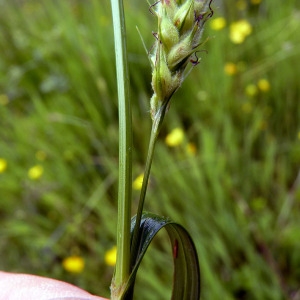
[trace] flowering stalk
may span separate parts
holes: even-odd
[[[201,44],[201,39],[205,22],[213,15],[213,11],[211,7],[212,0],[160,0],[150,7],[151,12],[158,18],[158,31],[154,35],[156,40],[149,57],[152,67],[152,81],[153,95],[150,101],[151,117],[153,122],[144,176],[141,191],[139,205],[136,220],[136,225],[134,231],[131,248],[131,257],[135,256],[134,251],[139,239],[139,230],[148,182],[155,144],[165,115],[169,106],[171,97],[181,85],[185,77],[185,71],[188,64],[197,65],[199,60],[197,56],[198,49]]]
[[[213,12],[210,5],[213,0],[162,0],[151,6],[151,9],[158,19],[158,31],[153,49],[149,56],[152,66],[153,71],[152,76],[152,86],[154,93],[150,101],[152,121],[156,118],[156,114],[163,105],[168,102],[174,93],[180,86],[184,78],[185,71],[189,61],[194,65],[198,64],[198,59],[196,53],[200,45],[205,21],[212,16]],[[195,60],[191,57],[195,55]]]

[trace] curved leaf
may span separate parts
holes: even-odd
[[[139,233],[139,240],[135,249],[131,249],[132,256],[131,259],[131,266],[132,270],[123,299],[127,300],[131,300],[133,296],[134,287],[137,271],[145,253],[152,240],[161,228],[166,228],[170,240],[173,254],[174,270],[172,300],[198,300],[200,297],[200,269],[196,249],[190,236],[186,230],[180,225],[167,218],[150,213],[144,213],[142,217]],[[133,217],[131,223],[131,233],[132,235],[135,224],[135,217]]]

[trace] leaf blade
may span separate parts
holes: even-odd
[[[201,288],[200,287],[200,270],[197,252],[195,246],[191,237],[184,227],[174,222],[168,218],[163,217],[150,213],[144,213],[141,222],[139,230],[139,243],[137,244],[138,250],[134,251],[137,255],[131,258],[131,265],[132,271],[129,279],[127,283],[126,293],[124,295],[125,300],[132,300],[136,275],[141,262],[151,242],[158,232],[163,228],[167,231],[170,241],[173,255],[174,271],[173,279],[172,300],[198,300],[200,297]],[[133,217],[131,224],[131,231],[132,233],[135,226],[135,217]]]

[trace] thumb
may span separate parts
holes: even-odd
[[[24,299],[39,300],[57,300],[61,299],[70,300],[108,300],[108,299],[92,295],[86,291],[83,290],[71,284],[57,280],[49,278],[32,275],[12,273],[2,272],[0,270],[0,300],[20,300]]]

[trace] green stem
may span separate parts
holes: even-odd
[[[112,281],[111,290],[111,299],[121,299],[125,285],[129,277],[130,269],[130,235],[131,213],[132,178],[132,139],[131,112],[129,94],[129,77],[126,46],[126,35],[124,9],[122,0],[111,0],[114,34],[117,77],[119,113],[119,176],[118,197],[117,252],[117,258],[114,277]]]
[[[138,247],[137,247],[139,240],[139,231],[143,210],[148,184],[151,168],[153,157],[155,147],[158,136],[163,122],[166,111],[168,107],[168,101],[166,101],[159,110],[154,118],[152,126],[151,133],[146,162],[141,191],[140,196],[138,208],[136,218],[136,223],[133,234],[131,248],[131,261],[135,260]]]

